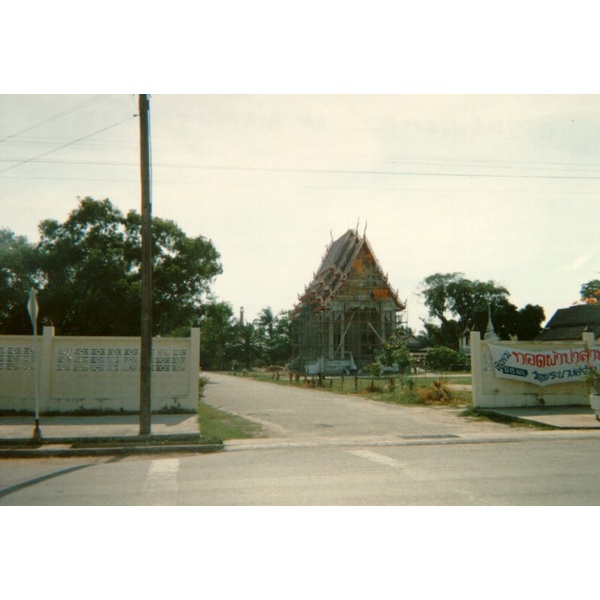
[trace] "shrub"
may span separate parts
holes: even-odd
[[[427,367],[439,371],[454,371],[466,369],[467,363],[466,356],[460,352],[447,347],[442,346],[440,347],[434,348],[428,352],[425,358],[425,363]]]
[[[432,386],[425,388],[417,388],[422,401],[428,404],[449,404],[452,400],[452,393],[443,380],[439,379],[433,382]]]

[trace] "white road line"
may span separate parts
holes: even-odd
[[[400,463],[393,459],[384,455],[368,450],[350,450],[349,453],[371,461],[397,469],[401,468]]]
[[[172,488],[176,486],[176,480],[180,465],[179,459],[175,458],[170,458],[166,459],[160,459],[152,460],[146,474],[145,486],[153,488]]]

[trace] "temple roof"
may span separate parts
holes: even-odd
[[[379,278],[383,281],[388,297],[392,299],[396,305],[398,310],[404,310],[405,304],[399,300],[397,294],[388,283],[387,275],[384,274],[366,237],[359,235],[355,230],[348,230],[345,234],[330,244],[318,270],[304,293],[299,299],[302,304],[308,300],[324,307],[340,290],[353,269],[354,262],[362,251],[366,250],[371,257]]]

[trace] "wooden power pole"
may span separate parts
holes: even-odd
[[[141,336],[140,371],[140,422],[139,435],[149,435],[151,431],[151,380],[152,358],[152,236],[150,158],[149,98],[147,94],[139,94],[141,186],[141,253]]]

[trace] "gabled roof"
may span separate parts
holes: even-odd
[[[389,285],[387,277],[383,272],[368,241],[365,236],[361,237],[355,230],[349,230],[329,246],[318,270],[314,276],[313,280],[306,289],[303,295],[299,297],[301,303],[309,301],[324,307],[334,297],[344,284],[353,267],[353,262],[365,247],[373,259],[378,273],[389,291],[389,296],[394,302],[400,311],[406,307],[398,298],[397,294]]]
[[[593,304],[589,305],[585,304],[557,310],[536,340],[543,341],[580,340],[584,331],[589,331],[594,333],[594,339],[600,338],[600,304]]]

